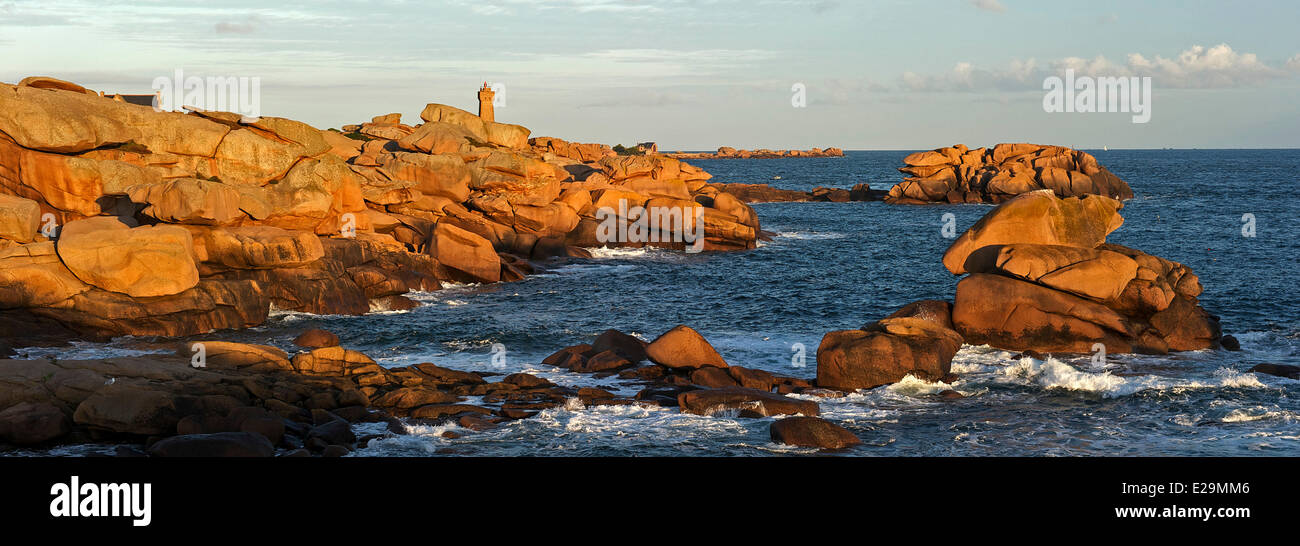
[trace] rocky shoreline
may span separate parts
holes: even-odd
[[[772,442],[832,451],[861,443],[848,429],[822,418],[817,400],[895,383],[909,377],[952,384],[951,360],[964,343],[986,344],[1043,358],[1038,352],[1088,353],[1099,343],[1110,353],[1196,350],[1219,347],[1219,325],[1196,301],[1201,286],[1187,267],[1103,241],[1121,222],[1119,201],[1099,196],[1061,199],[1046,190],[1019,196],[995,208],[953,243],[942,260],[952,273],[971,275],[958,284],[955,301],[920,300],[860,329],[827,332],[816,352],[816,379],[808,380],[730,364],[700,333],[682,324],[650,341],[609,329],[589,343],[561,348],[538,364],[637,387],[637,394],[623,397],[601,388],[562,386],[528,373],[465,372],[428,363],[383,368],[367,355],[340,347],[336,335],[315,329],[294,339],[296,354],[277,347],[224,342],[217,333],[180,345],[177,354],[70,361],[44,359],[0,361],[0,440],[17,445],[105,442],[118,445],[119,456],[340,456],[361,448],[374,439],[405,434],[409,425],[457,424],[452,436],[487,430],[557,407],[619,405],[674,407],[685,413],[770,419]],[[385,432],[357,438],[351,425],[363,422],[386,423]],[[206,365],[194,368],[194,342],[204,345]],[[938,400],[960,399],[962,394],[950,390],[936,394]],[[1282,367],[1260,373],[1290,373]]]
[[[118,444],[118,456],[335,456],[347,454],[377,437],[406,434],[408,425],[456,424],[468,431],[485,431],[509,421],[533,417],[541,410],[578,403],[587,406],[632,404],[677,407],[683,412],[705,415],[732,411],[745,418],[781,415],[817,416],[817,403],[784,396],[790,393],[820,392],[807,381],[728,364],[701,335],[688,327],[678,326],[649,343],[615,330],[606,331],[589,344],[567,347],[543,360],[542,364],[643,386],[636,396],[620,397],[600,388],[568,388],[527,373],[501,374],[452,370],[430,363],[384,368],[362,353],[340,347],[336,336],[320,330],[305,331],[295,342],[299,351],[292,355],[277,347],[205,340],[206,366],[194,368],[190,342],[179,347],[178,354],[68,361],[42,360],[0,360],[0,442],[29,446],[87,443]],[[812,420],[800,425],[787,424],[773,436],[788,436],[795,446],[809,442],[800,436],[842,429],[828,422]],[[358,438],[350,425],[363,422],[386,422],[385,434]],[[478,405],[464,402],[469,397],[482,397]]]
[[[415,307],[407,292],[438,290],[446,282],[487,284],[523,279],[538,261],[587,256],[587,246],[658,246],[685,251],[685,242],[608,241],[597,235],[602,209],[632,220],[655,207],[700,214],[706,251],[752,250],[764,236],[757,215],[745,202],[769,200],[922,202],[906,189],[885,193],[868,187],[791,192],[764,185],[712,184],[708,172],[663,155],[620,156],[602,145],[567,143],[439,104],[426,106],[419,126],[405,126],[395,113],[332,132],[278,117],[249,121],[217,112],[168,113],[106,99],[68,82],[39,78],[0,87],[0,341],[0,359],[19,347],[130,335],[188,339],[171,354],[80,360],[0,360],[0,442],[20,447],[109,442],[121,456],[341,456],[379,437],[405,434],[409,425],[454,423],[466,431],[483,431],[560,406],[651,405],[693,414],[770,418],[770,437],[776,443],[835,450],[861,443],[849,430],[822,417],[817,400],[914,378],[952,383],[951,359],[965,343],[1026,352],[1159,354],[1221,347],[1219,320],[1200,306],[1197,276],[1181,264],[1105,241],[1122,223],[1122,202],[1125,186],[1084,154],[1061,148],[1000,145],[990,150],[945,149],[909,156],[907,172],[934,171],[904,184],[952,202],[1001,202],[951,244],[941,262],[960,280],[952,301],[921,300],[857,329],[827,332],[817,351],[816,379],[808,380],[730,364],[700,333],[682,324],[649,341],[612,329],[585,344],[560,348],[539,364],[640,388],[632,397],[593,387],[572,388],[526,373],[466,372],[428,363],[386,368],[322,330],[304,331],[291,348],[230,342],[220,332],[262,325],[272,308],[314,314],[356,315]],[[1005,192],[992,180],[1026,180],[1033,168],[1035,184],[1057,179],[1055,168],[1080,185]],[[386,423],[386,433],[358,438],[353,424]],[[1284,366],[1260,373],[1295,373]],[[939,400],[961,398],[949,390]]]

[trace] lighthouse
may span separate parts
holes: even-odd
[[[495,93],[488,83],[484,82],[478,93],[479,106],[478,115],[483,121],[490,122],[494,122],[494,113],[493,102]]]

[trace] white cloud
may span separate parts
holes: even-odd
[[[1031,58],[1025,61],[1015,60],[1003,69],[981,69],[968,62],[960,62],[948,72],[936,75],[922,75],[906,71],[901,78],[901,86],[905,91],[928,92],[950,92],[996,90],[1013,91],[1040,87],[1043,74],[1036,60]]]
[[[77,22],[70,14],[60,13],[56,10],[46,9],[46,6],[39,4],[33,6],[29,4],[19,7],[12,2],[0,4],[0,26],[15,26],[28,27],[73,25]]]
[[[1138,53],[1128,54],[1125,64],[1114,63],[1101,56],[1088,60],[1073,57],[1064,59],[1054,65],[1059,73],[1071,67],[1080,75],[1101,76],[1124,76],[1151,77],[1156,87],[1181,88],[1225,88],[1255,86],[1286,76],[1283,70],[1263,64],[1254,53],[1238,53],[1225,43],[1208,48],[1197,45],[1183,51],[1173,58],[1168,58],[1157,55],[1152,60]]]
[[[503,6],[490,4],[476,4],[471,7],[472,11],[477,14],[486,16],[501,15],[509,15],[513,14],[513,11]]]
[[[1234,51],[1227,43],[1209,47],[1195,45],[1170,58],[1157,55],[1151,59],[1139,53],[1129,54],[1124,62],[1115,62],[1103,56],[1090,58],[1068,57],[1041,65],[1033,59],[1022,61],[1016,60],[1001,68],[982,68],[967,62],[958,63],[951,71],[938,74],[925,75],[909,71],[902,75],[899,87],[904,91],[925,92],[1028,91],[1041,89],[1042,79],[1050,75],[1062,75],[1069,68],[1078,76],[1137,77],[1151,77],[1155,86],[1165,88],[1229,88],[1259,86],[1300,72],[1300,53],[1280,67],[1273,67],[1261,62],[1255,54]]]
[[[1300,54],[1296,54],[1286,61],[1285,66],[1288,70],[1295,72],[1300,72]]]

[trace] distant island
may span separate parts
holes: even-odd
[[[675,152],[661,154],[676,159],[756,159],[794,157],[806,158],[821,157],[844,157],[843,149],[833,147],[824,149],[820,148],[814,148],[807,150],[772,150],[768,149],[746,150],[723,146],[715,152]]]

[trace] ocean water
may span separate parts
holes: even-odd
[[[1246,373],[1257,363],[1300,364],[1300,244],[1295,229],[1300,211],[1294,192],[1300,167],[1300,150],[1097,150],[1097,160],[1131,184],[1137,196],[1122,209],[1125,223],[1109,240],[1192,266],[1206,289],[1201,301],[1242,344],[1242,352],[1202,351],[1159,356],[1111,355],[1105,365],[1094,365],[1087,357],[1031,359],[984,346],[964,346],[952,364],[960,379],[950,385],[912,380],[836,399],[818,399],[824,416],[854,431],[865,444],[832,456],[1300,455],[1300,381]],[[549,264],[543,273],[520,282],[486,286],[462,285],[412,296],[425,305],[411,311],[352,317],[276,313],[265,327],[206,337],[291,347],[290,340],[305,328],[321,327],[337,333],[346,347],[363,351],[386,366],[430,362],[453,368],[504,373],[528,371],[566,385],[598,387],[633,395],[639,387],[539,365],[541,358],[562,347],[588,341],[609,327],[650,339],[680,323],[702,331],[729,363],[805,378],[815,377],[815,350],[826,331],[861,327],[916,299],[951,299],[957,279],[941,267],[940,256],[951,241],[942,236],[943,214],[953,213],[961,232],[989,210],[991,205],[900,206],[877,203],[756,203],[763,228],[779,235],[751,252],[691,254],[657,250],[596,250],[594,258]],[[412,435],[375,440],[355,456],[677,456],[813,455],[813,450],[774,445],[768,438],[769,419],[682,415],[674,408],[615,406],[586,408],[575,402],[483,433],[451,427],[418,427]],[[862,181],[884,190],[902,178],[896,169],[907,152],[850,152],[843,158],[694,161],[722,182],[767,182],[782,188],[849,187]],[[24,351],[30,356],[86,357],[171,350],[156,340],[124,338],[109,343]],[[505,368],[493,368],[491,347],[498,342],[507,348]],[[934,396],[949,387],[968,396],[955,402]],[[1254,217],[1255,237],[1243,237],[1243,214]],[[800,343],[807,353],[804,367],[793,357]],[[455,440],[440,437],[446,429],[465,433]],[[383,425],[358,425],[363,433]]]

